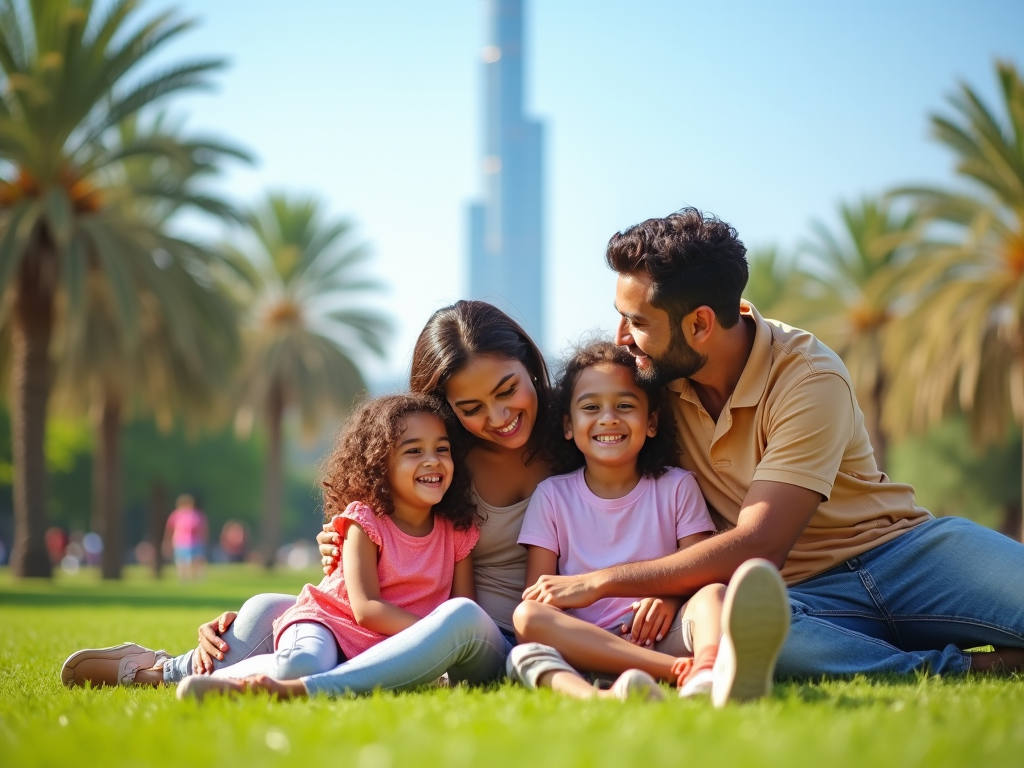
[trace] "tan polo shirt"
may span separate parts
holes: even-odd
[[[823,500],[788,556],[781,574],[789,585],[797,583],[890,540],[932,517],[927,511],[917,506],[912,486],[891,482],[877,467],[862,414],[855,397],[847,369],[839,356],[808,332],[763,319],[750,303],[741,302],[741,322],[754,322],[756,333],[750,356],[733,393],[716,423],[703,407],[688,379],[679,379],[667,385],[678,397],[670,397],[678,427],[682,467],[693,471],[720,530],[734,527],[752,480],[765,480],[791,484],[821,493]]]

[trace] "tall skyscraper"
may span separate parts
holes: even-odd
[[[482,52],[485,79],[484,152],[482,167],[484,198],[469,208],[470,297],[492,302],[520,321],[539,344],[544,342],[543,292],[543,125],[526,117],[523,108],[523,61],[524,57],[523,0],[486,0],[489,42]]]

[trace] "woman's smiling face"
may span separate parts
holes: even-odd
[[[465,367],[449,379],[444,388],[446,397],[462,425],[473,435],[505,449],[513,450],[525,448],[536,423],[538,410],[538,396],[534,382],[527,368],[518,360],[486,355],[480,355],[471,359]]]

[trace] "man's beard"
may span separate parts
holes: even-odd
[[[697,353],[685,340],[680,330],[673,329],[668,350],[663,357],[658,359],[648,356],[649,364],[645,370],[637,369],[636,376],[638,383],[658,387],[663,386],[674,380],[682,378],[689,378],[703,368],[707,361],[707,355]]]

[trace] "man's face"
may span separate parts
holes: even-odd
[[[636,360],[638,377],[642,382],[660,386],[679,378],[688,378],[698,372],[707,363],[707,357],[697,352],[686,342],[681,328],[671,322],[668,313],[651,305],[648,301],[652,280],[646,273],[620,274],[617,281],[615,306],[621,317],[616,334],[616,343],[627,347]]]

